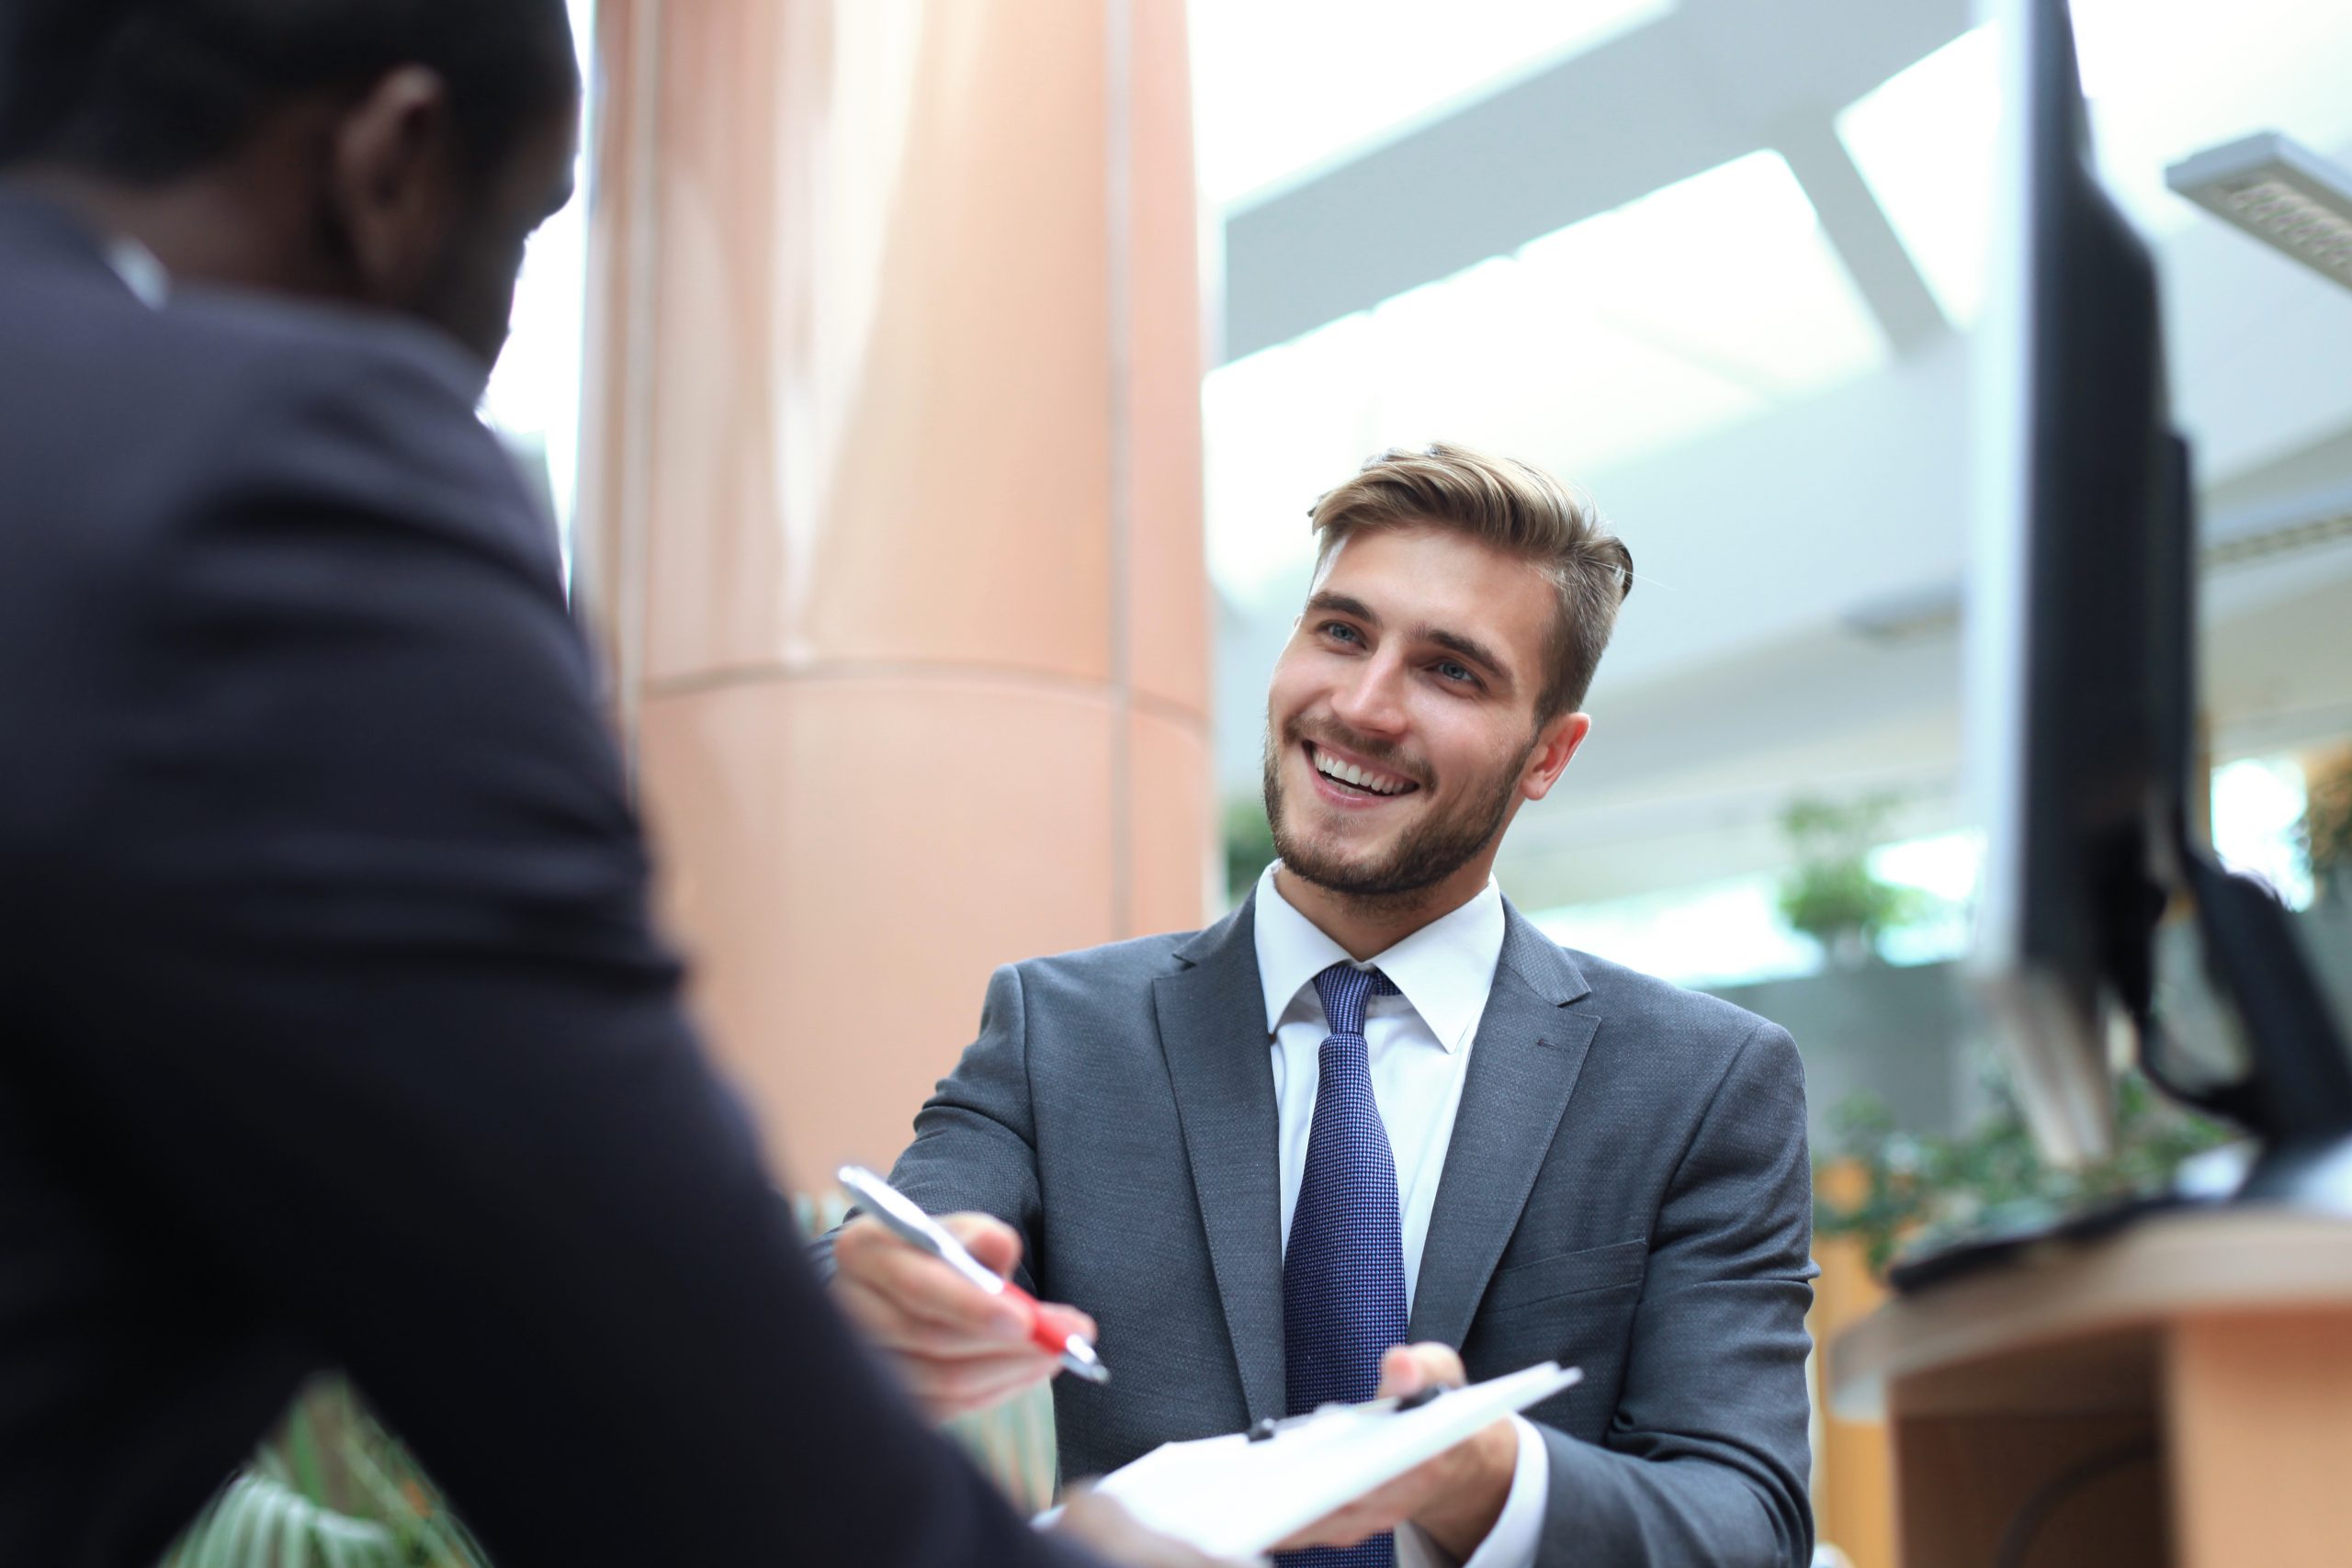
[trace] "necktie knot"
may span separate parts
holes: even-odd
[[[1330,1034],[1362,1038],[1368,999],[1373,996],[1398,995],[1398,987],[1376,968],[1365,970],[1349,963],[1336,963],[1317,975],[1313,982],[1322,1003]]]

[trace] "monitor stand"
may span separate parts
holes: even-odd
[[[2188,852],[2184,865],[2211,967],[2233,1004],[2248,1046],[2250,1070],[2245,1080],[2214,1098],[2210,1107],[2257,1135],[2263,1148],[2235,1201],[2278,1203],[2352,1215],[2352,1053],[2310,965],[2284,907],[2262,884],[2221,867],[2202,850]]]
[[[2251,1062],[2245,1077],[2217,1089],[2193,1092],[2169,1081],[2147,1056],[2152,1032],[2143,1030],[2143,1065],[2152,1080],[2192,1105],[2243,1125],[2259,1140],[2259,1151],[2237,1191],[2223,1197],[2163,1191],[2098,1203],[2046,1223],[1987,1233],[1899,1260],[1888,1269],[1888,1283],[1899,1292],[1911,1293],[2007,1263],[2037,1249],[2100,1241],[2151,1215],[2192,1207],[2265,1206],[2352,1217],[2352,1050],[2305,958],[2286,908],[2263,884],[2224,868],[2199,846],[2180,851],[2181,879],[2193,902],[2209,967],[2241,1025]]]

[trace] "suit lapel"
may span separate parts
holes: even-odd
[[[1155,1008],[1188,1160],[1247,1407],[1252,1420],[1286,1413],[1283,1357],[1278,1130],[1272,1065],[1253,937],[1253,904],[1247,904],[1179,952],[1193,966],[1154,981]]]
[[[1590,990],[1572,961],[1506,902],[1506,934],[1494,984],[1473,1045],[1464,1086],[1433,1207],[1410,1319],[1409,1338],[1460,1346],[1501,1251],[1512,1234],[1568,1101],[1600,1018],[1569,1006]]]

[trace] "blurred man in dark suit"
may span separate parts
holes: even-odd
[[[88,1568],[150,1563],[313,1368],[345,1366],[437,1473],[503,1563],[1075,1563],[1078,1551],[1032,1533],[904,1406],[829,1310],[794,1242],[747,1122],[706,1066],[678,1007],[678,969],[647,924],[645,856],[546,537],[473,405],[500,345],[526,236],[570,197],[580,86],[561,0],[0,0],[0,1563]],[[1080,1508],[1076,1532],[1130,1562],[1193,1562],[1105,1508]]]

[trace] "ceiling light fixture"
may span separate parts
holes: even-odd
[[[2173,190],[2348,288],[2352,288],[2352,175],[2276,132],[2264,132],[2199,153],[2166,169],[2166,183]]]

